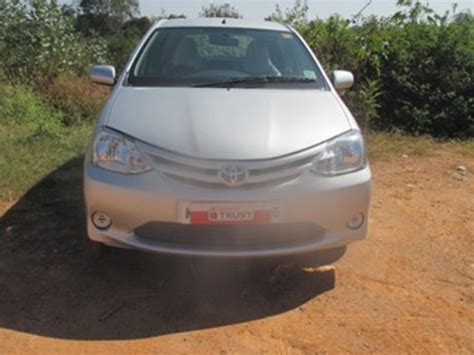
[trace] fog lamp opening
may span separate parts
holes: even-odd
[[[94,225],[97,229],[104,230],[108,229],[112,225],[112,221],[110,217],[106,214],[102,212],[94,212],[92,215],[92,221]]]
[[[363,225],[364,221],[364,215],[361,213],[356,213],[352,215],[347,222],[346,225],[349,229],[358,229]]]

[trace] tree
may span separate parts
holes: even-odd
[[[111,64],[113,64],[116,68],[120,70],[126,62],[131,52],[152,24],[152,20],[147,17],[141,17],[128,20],[123,24],[122,28],[115,32],[115,34],[108,37],[108,43],[109,55],[112,60]]]
[[[287,8],[285,12],[283,12],[278,4],[276,5],[275,12],[271,15],[265,18],[266,21],[273,21],[283,23],[287,23],[295,27],[303,26],[308,23],[307,17],[307,13],[309,8],[307,4],[307,0],[295,0],[293,7]]]
[[[80,32],[87,36],[93,36],[97,34],[101,36],[109,36],[117,34],[117,31],[128,21],[136,18],[140,14],[138,0],[80,0],[78,10],[79,13],[76,20],[76,29]]]
[[[0,1],[0,61],[0,65],[7,80],[12,83],[16,84],[36,82],[34,83],[46,84],[60,74],[66,73],[77,74],[85,73],[91,62],[104,62],[106,58],[106,51],[105,44],[101,39],[92,38],[86,43],[80,35],[75,32],[74,21],[70,14],[61,7],[56,0],[11,0],[7,1]]]
[[[135,35],[141,37],[142,37],[151,26],[152,22],[150,18],[143,16],[145,17],[135,18],[131,19],[125,22],[123,26],[123,30],[126,34],[131,35]]]
[[[149,17],[149,18],[151,21],[152,22],[158,22],[159,20],[166,19],[184,19],[187,17],[183,14],[179,14],[173,13],[168,14],[165,9],[161,9],[161,13],[157,15]]]
[[[129,19],[133,18],[139,15],[140,13],[138,0],[80,0],[79,7],[83,14],[90,15],[106,15],[111,17],[115,17],[121,20],[122,23]]]
[[[187,17],[183,14],[179,14],[181,15],[175,14],[172,13],[167,16],[167,19],[184,19]]]
[[[202,17],[208,17],[231,18],[241,18],[243,17],[236,8],[235,8],[228,3],[222,4],[212,4],[207,7],[202,7],[202,11],[199,15]]]

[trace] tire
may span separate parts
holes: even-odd
[[[310,254],[303,255],[298,257],[296,262],[301,266],[306,267],[318,267],[335,263],[336,262],[343,257],[348,247],[342,247],[331,249],[318,251]]]

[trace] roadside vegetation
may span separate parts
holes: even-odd
[[[474,16],[469,12],[458,12],[455,5],[450,13],[440,14],[418,1],[398,0],[399,11],[388,17],[364,17],[362,13],[348,20],[335,15],[325,20],[308,18],[308,8],[305,1],[296,0],[293,7],[285,9],[278,8],[266,19],[289,23],[300,31],[318,56],[326,70],[347,69],[355,74],[356,86],[342,94],[367,136],[370,159],[389,159],[393,157],[436,154],[442,149],[449,149],[470,156],[474,154]],[[93,124],[110,89],[92,84],[86,76],[91,64],[113,64],[120,70],[139,39],[153,22],[161,18],[185,17],[180,14],[161,14],[155,18],[141,17],[137,0],[81,0],[72,5],[60,5],[56,0],[0,0],[0,131],[0,200],[13,200],[55,168],[81,154],[93,128]],[[221,16],[240,18],[239,10],[227,4],[213,5],[202,9],[200,16],[214,17]]]
[[[401,158],[422,157],[431,157],[443,154],[458,154],[464,157],[474,159],[474,139],[463,140],[457,139],[443,140],[439,140],[427,135],[414,136],[398,131],[392,132],[371,132],[365,135],[368,154],[370,161],[389,160]]]

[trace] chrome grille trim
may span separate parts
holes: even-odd
[[[167,173],[163,173],[167,176],[173,179],[181,182],[199,187],[214,189],[251,189],[265,187],[270,187],[277,186],[296,180],[300,175],[298,174],[286,177],[268,180],[256,182],[248,182],[240,186],[233,187],[225,185],[219,181],[204,181],[192,179]]]
[[[293,154],[275,158],[268,159],[248,160],[217,160],[193,158],[164,150],[141,142],[137,142],[138,148],[147,155],[150,161],[156,170],[175,180],[185,183],[212,188],[236,188],[224,185],[218,178],[218,173],[223,166],[234,163],[245,167],[249,172],[249,177],[246,182],[237,188],[254,188],[261,186],[273,186],[297,179],[305,171],[310,169],[311,165],[317,154],[324,149],[325,143]]]

